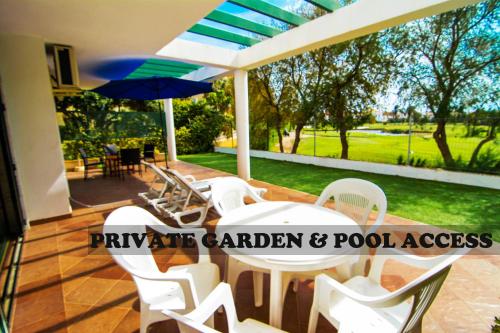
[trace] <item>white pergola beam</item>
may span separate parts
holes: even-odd
[[[342,8],[332,13],[327,14],[291,30],[259,43],[249,48],[239,51],[236,63],[237,68],[247,70],[283,59],[315,49],[353,39],[392,27],[417,19],[438,14],[458,8],[477,3],[482,0],[359,0],[353,4]]]
[[[236,62],[238,51],[223,48],[185,40],[177,38],[169,43],[156,53],[156,55],[172,60],[179,61],[207,66],[211,66],[223,68],[231,70],[235,69],[234,63]]]

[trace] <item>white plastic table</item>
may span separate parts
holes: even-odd
[[[302,203],[279,201],[267,201],[259,203],[251,204],[233,210],[221,218],[217,224],[216,233],[223,233],[228,226],[270,226],[305,226],[309,225],[322,226],[343,225],[361,231],[357,223],[348,217],[336,211],[319,206]],[[269,324],[277,328],[281,328],[283,304],[281,295],[282,289],[282,272],[299,272],[319,270],[338,266],[348,261],[351,256],[357,254],[357,250],[351,248],[346,250],[342,254],[328,255],[292,255],[260,254],[256,255],[248,254],[243,255],[235,254],[234,249],[228,250],[222,249],[236,259],[252,266],[270,270],[271,279],[270,284],[270,313]],[[245,253],[252,253],[248,249]]]

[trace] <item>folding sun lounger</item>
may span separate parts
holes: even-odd
[[[185,178],[185,177],[175,170],[168,169],[164,170],[166,175],[176,183],[178,192],[172,196],[169,200],[165,201],[159,200],[154,202],[153,206],[158,212],[167,217],[173,218],[182,227],[200,226],[204,221],[209,210],[212,206],[212,203],[210,199],[211,193],[209,190],[204,191],[196,187]],[[199,216],[194,221],[184,220],[182,219],[190,215]],[[209,189],[209,186],[204,184],[200,184],[205,188]]]
[[[211,199],[210,185],[216,181],[226,177],[217,177],[198,181],[191,175],[184,176],[177,171],[170,169],[160,168],[153,164],[145,162],[141,163],[153,171],[155,175],[147,192],[143,192],[138,194],[140,198],[144,200],[146,204],[153,206],[157,212],[166,217],[173,218],[181,227],[200,226],[204,221],[209,210],[213,205]],[[267,190],[264,188],[258,188],[252,187],[256,193],[262,196]],[[190,215],[198,216],[197,220],[191,221],[183,218]]]
[[[172,180],[159,168],[155,165],[147,162],[142,161],[141,163],[145,166],[146,170],[149,169],[154,173],[153,179],[149,185],[149,189],[145,192],[138,193],[138,196],[148,205],[153,205],[157,201],[164,198],[166,196],[170,196],[176,192],[177,188],[177,184]]]

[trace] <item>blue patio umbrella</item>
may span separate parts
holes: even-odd
[[[212,92],[212,83],[193,81],[169,77],[152,77],[150,78],[112,80],[105,84],[92,90],[92,91],[107,97],[121,99],[146,100],[155,100],[171,98],[184,98],[203,93]],[[165,156],[167,151],[165,142],[164,140],[165,150]],[[163,127],[162,125],[162,136],[164,139]],[[161,110],[159,107],[160,115],[161,120]],[[166,155],[165,160],[166,163]]]
[[[149,78],[114,80],[92,90],[93,91],[107,97],[116,98],[122,98],[138,100],[154,100],[170,98],[184,98],[203,93],[212,92],[212,83],[194,81],[168,77],[153,77]]]

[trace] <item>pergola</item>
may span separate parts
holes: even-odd
[[[152,76],[171,76],[194,80],[211,80],[230,75],[234,76],[237,146],[238,176],[244,179],[250,179],[249,117],[247,72],[251,69],[311,50],[349,40],[418,19],[480,2],[481,0],[205,0],[151,0],[147,1],[125,0],[87,1],[65,0],[2,0],[0,4],[0,69],[2,88],[13,138],[13,148],[22,180],[21,186],[35,212],[27,219],[40,218],[64,214],[69,210],[68,203],[61,204],[70,195],[64,173],[63,162],[55,116],[52,92],[47,87],[50,81],[44,49],[44,43],[68,45],[74,48],[78,64],[81,88],[93,88],[110,79],[137,78]],[[165,100],[169,159],[176,160],[174,121],[171,100]],[[300,5],[321,14],[316,19],[309,19],[296,10]],[[43,162],[34,174],[29,165],[35,160]],[[43,205],[36,199],[43,195],[52,203]],[[24,149],[28,142],[33,149]],[[35,140],[42,135],[47,140]],[[22,130],[28,126],[29,133]]]
[[[473,0],[425,0],[421,1],[407,0],[358,0],[351,1],[327,0],[305,0],[310,4],[323,10],[325,14],[315,19],[311,20],[291,11],[262,0],[227,0],[226,2],[283,22],[286,28],[280,29],[248,19],[227,11],[221,6],[205,16],[205,20],[197,23],[190,28],[188,32],[235,43],[243,46],[238,51],[180,38],[174,39],[155,54],[168,59],[202,65],[203,67],[184,75],[183,78],[202,80],[233,74],[234,78],[236,121],[236,130],[238,139],[237,154],[238,176],[244,179],[250,179],[249,117],[247,71],[251,69],[311,50],[349,40],[408,22],[420,18],[437,14],[480,1]],[[167,101],[165,105],[168,133],[169,158],[175,160],[175,141],[171,101]],[[254,34],[253,38],[223,27],[213,27],[204,23],[206,20],[213,21]]]

